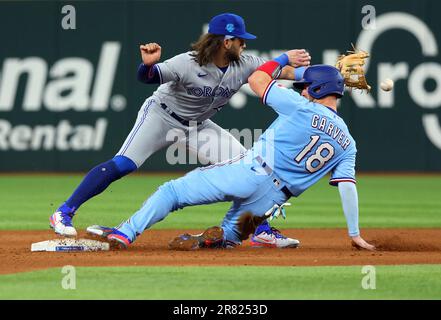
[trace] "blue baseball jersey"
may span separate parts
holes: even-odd
[[[301,96],[295,91],[279,86],[273,81],[268,87],[263,97],[263,101],[274,109],[279,115],[247,154],[241,154],[235,158],[206,167],[195,169],[183,177],[169,182],[160,187],[129,220],[119,226],[118,230],[126,235],[132,241],[145,230],[163,219],[171,212],[188,206],[213,203],[223,201],[234,201],[222,223],[225,240],[239,244],[243,240],[241,222],[244,213],[252,213],[256,216],[262,216],[276,204],[282,204],[287,198],[284,192],[279,191],[283,186],[274,182],[280,180],[291,192],[294,196],[298,196],[326,174],[332,172],[330,183],[336,185],[342,181],[355,182],[355,165],[356,147],[345,123],[333,110],[320,104],[311,102]],[[358,235],[358,210],[354,210],[346,214],[350,236]],[[272,172],[268,171],[268,167],[272,168]],[[267,165],[263,166],[262,159]]]
[[[295,91],[279,85],[276,81],[272,81],[268,86],[262,98],[263,103],[271,107],[278,113],[278,117],[262,135],[253,147],[253,153],[260,156],[286,184],[293,195],[297,196],[310,187],[329,172],[331,172],[330,185],[336,185],[343,181],[356,182],[355,177],[356,144],[343,119],[332,109],[318,103],[311,102]]]

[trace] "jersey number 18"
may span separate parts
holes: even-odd
[[[326,142],[319,145],[314,153],[307,158],[306,163],[306,168],[311,174],[321,169],[325,164],[328,161],[333,157],[334,153],[334,147],[329,143]],[[309,153],[318,142],[321,137],[317,135],[310,136],[311,140],[295,158],[296,163],[300,163],[305,156]],[[326,149],[327,153],[324,157],[322,154]],[[318,163],[318,165],[314,166],[312,165]]]

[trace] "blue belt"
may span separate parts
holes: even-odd
[[[162,103],[160,103],[162,109],[163,109],[171,116],[179,122],[184,125],[188,127],[189,125],[190,127],[190,121],[184,119],[179,116],[174,112],[166,105]],[[198,126],[202,124],[202,122],[196,122]]]

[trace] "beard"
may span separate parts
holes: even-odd
[[[225,56],[228,61],[232,62],[236,62],[240,60],[240,53],[237,52],[230,49],[231,50],[226,51]]]

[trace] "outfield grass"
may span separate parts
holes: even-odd
[[[396,177],[360,176],[358,180],[358,186],[360,210],[360,227],[441,227],[441,198],[438,193],[441,188],[441,176],[414,176]],[[0,229],[47,229],[49,216],[56,207],[67,198],[83,177],[79,175],[64,176],[0,176]],[[154,192],[158,186],[177,176],[162,176],[132,175],[112,184],[105,192],[83,205],[74,221],[77,227],[82,228],[92,224],[116,225],[136,211],[150,194]],[[327,179],[323,179],[297,199],[291,199],[293,206],[287,209],[287,220],[280,219],[273,224],[282,228],[346,227],[345,220],[342,212],[338,190],[328,185]],[[208,226],[219,224],[230,203],[219,203],[214,205],[190,207],[172,214],[153,228],[161,229],[202,229]]]
[[[441,299],[441,267],[429,265],[398,266],[382,266],[376,267],[375,289],[363,289],[362,281],[366,274],[362,273],[362,267],[277,267],[206,267],[152,267],[76,268],[75,290],[62,289],[62,279],[67,275],[62,273],[60,269],[51,269],[42,271],[0,276],[0,299],[173,299],[241,299],[288,299]],[[373,286],[375,282],[368,282]]]

